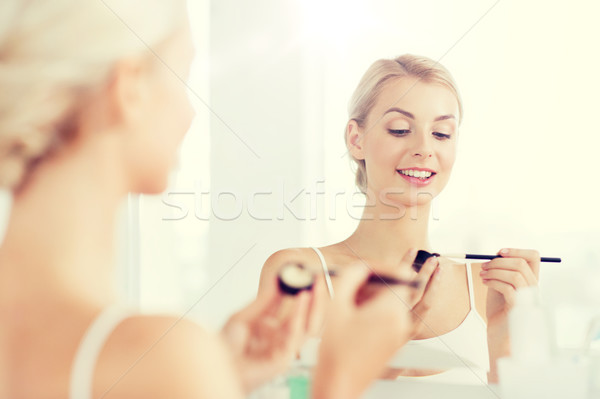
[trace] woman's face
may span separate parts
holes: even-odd
[[[157,52],[160,59],[155,59],[146,79],[143,112],[140,122],[135,128],[130,143],[130,161],[134,175],[133,191],[147,193],[157,193],[163,191],[167,184],[169,174],[177,162],[178,149],[185,134],[189,129],[194,113],[187,92],[186,83],[194,53],[191,37],[189,30],[185,29],[170,40]]]
[[[458,131],[458,102],[453,93],[443,85],[424,82],[412,77],[406,77],[393,80],[386,85],[368,116],[362,128],[355,127],[358,132],[357,143],[361,148],[356,152],[351,148],[354,156],[365,160],[368,190],[377,194],[380,199],[390,205],[412,206],[427,203],[434,197],[438,195],[448,182],[455,159]]]

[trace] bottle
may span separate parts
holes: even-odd
[[[287,385],[290,394],[289,399],[310,399],[310,369],[304,365],[300,360],[296,360],[290,369],[287,374]]]
[[[511,352],[511,357],[498,359],[498,368],[501,397],[505,399],[529,399],[533,398],[556,399],[588,399],[588,369],[586,363],[576,358],[566,358],[552,352],[550,329],[545,310],[541,303],[537,287],[527,287],[516,290],[515,304],[508,317]]]
[[[548,362],[551,356],[551,343],[549,329],[545,311],[542,306],[538,288],[535,286],[519,288],[515,295],[515,303],[509,314],[509,330],[511,353],[511,358],[519,362],[527,364],[538,364]]]

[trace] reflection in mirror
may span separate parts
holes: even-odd
[[[182,149],[181,166],[165,196],[143,199],[139,211],[142,228],[139,239],[140,277],[130,282],[138,285],[141,304],[178,306],[219,327],[230,313],[255,295],[262,263],[271,254],[281,248],[316,246],[321,247],[344,240],[357,226],[363,213],[364,196],[356,189],[345,142],[340,137],[348,116],[346,105],[359,78],[374,60],[406,53],[423,54],[447,67],[458,83],[465,111],[461,122],[452,177],[444,191],[430,202],[429,248],[437,252],[496,253],[501,247],[538,249],[542,255],[563,257],[563,264],[541,266],[540,277],[542,295],[555,311],[556,345],[567,348],[579,348],[600,300],[594,277],[600,264],[598,193],[589,176],[600,169],[596,151],[600,138],[594,132],[600,64],[593,51],[598,28],[592,19],[598,10],[588,3],[543,5],[546,17],[539,18],[539,4],[477,3],[461,1],[459,6],[440,1],[406,4],[345,2],[337,7],[316,6],[315,2],[265,2],[249,4],[226,0],[206,3],[204,11],[192,13],[193,18],[205,18],[196,36],[211,63],[197,64],[191,74],[199,86],[192,86],[210,108],[197,101],[200,129],[191,131]],[[573,29],[556,29],[556,22],[566,15],[571,15]]]

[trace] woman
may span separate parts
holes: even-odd
[[[119,305],[113,288],[115,216],[120,203],[128,193],[158,193],[164,189],[180,143],[193,115],[184,85],[190,66],[193,50],[183,1],[169,0],[53,0],[3,0],[0,7],[0,186],[13,194],[13,204],[5,237],[0,248],[0,398],[182,397],[239,398],[285,368],[303,339],[309,308],[319,309],[322,305],[308,291],[287,299],[276,290],[275,277],[263,283],[266,294],[232,317],[220,335],[213,335],[189,320],[170,316],[140,315]],[[376,374],[368,373],[352,378],[354,361],[345,357],[350,344],[371,337],[364,324],[386,325],[395,296],[408,297],[406,288],[397,287],[394,294],[382,292],[360,307],[353,298],[368,276],[358,267],[342,276],[344,286],[326,335],[355,326],[354,333],[334,342],[323,352],[315,381],[314,397],[342,394],[356,398]],[[392,332],[373,342],[368,359],[374,370],[380,370],[392,353],[408,339],[408,313],[401,313],[392,319]],[[282,315],[278,311],[283,300],[291,303],[292,312]]]
[[[371,270],[383,272],[400,268],[398,261],[411,247],[434,252],[428,238],[428,224],[432,201],[447,185],[455,159],[462,111],[461,100],[454,82],[448,71],[437,63],[424,57],[404,55],[395,59],[376,61],[366,72],[352,96],[345,133],[345,140],[348,151],[356,165],[356,184],[367,197],[364,212],[356,230],[346,240],[321,248],[285,249],[274,254],[266,261],[261,278],[261,285],[271,278],[275,265],[292,260],[312,264],[315,270],[323,270],[324,287],[330,288],[315,294],[332,296],[337,291],[335,278],[330,285],[327,269],[343,270],[348,263],[361,262]],[[489,363],[489,381],[497,381],[495,359],[509,353],[506,318],[516,289],[521,286],[538,284],[539,254],[532,250],[504,249],[498,253],[503,257],[481,264],[461,264],[445,258],[430,258],[418,274],[407,265],[407,271],[423,282],[421,291],[407,304],[398,303],[398,308],[409,307],[417,324],[408,347],[403,352],[417,355],[428,349],[448,352],[466,367],[462,370],[395,370],[394,375],[426,376],[445,382],[482,383]]]

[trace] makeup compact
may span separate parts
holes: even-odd
[[[314,271],[310,270],[300,263],[286,263],[280,267],[278,275],[278,284],[281,292],[288,295],[295,295],[304,290],[311,290],[315,281],[315,275]]]

